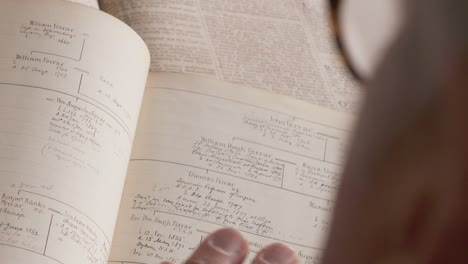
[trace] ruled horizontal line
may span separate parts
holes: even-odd
[[[189,167],[206,171],[209,171],[232,177],[251,182],[259,184],[284,191],[293,193],[311,198],[317,199],[329,202],[333,201],[332,200],[303,193],[273,185],[257,181],[252,180],[242,177],[222,172],[204,168],[202,167],[176,162],[162,160],[154,159],[147,159],[138,158],[129,160],[133,162],[137,161],[158,162],[171,164]]]

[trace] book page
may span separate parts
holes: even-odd
[[[100,5],[103,10],[123,20],[139,33],[149,46],[152,59],[151,70],[161,72],[181,72],[213,77],[251,87],[268,90],[333,109],[346,112],[355,112],[359,106],[362,94],[341,60],[336,57],[338,53],[333,40],[328,14],[328,0],[197,0],[175,1],[149,0],[100,0]]]
[[[343,155],[352,121],[349,117],[302,102],[252,89],[228,84],[224,82],[187,75],[167,74],[152,74],[148,83],[123,196],[109,263],[129,264],[134,263],[149,264],[169,260],[175,263],[181,263],[208,233],[223,227],[237,228],[250,241],[251,257],[263,247],[274,242],[282,242],[294,249],[304,263],[318,263],[329,224],[329,217],[334,205],[335,194],[344,159]]]
[[[98,0],[67,0],[65,1],[73,2],[85,5],[91,7],[96,8],[94,9],[99,9],[99,5]]]
[[[87,7],[60,0],[5,0],[0,2],[0,198],[0,263],[19,264],[52,264],[56,263],[79,264],[98,264],[107,262],[133,139],[149,65],[149,54],[144,42],[127,25],[104,13]]]

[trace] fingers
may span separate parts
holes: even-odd
[[[259,252],[251,264],[299,264],[299,259],[292,250],[285,246],[279,243],[275,243],[264,248]]]
[[[232,229],[227,228],[216,231],[207,237],[200,246],[184,264],[241,264],[248,254],[248,242],[242,237],[240,233]],[[266,247],[259,252],[251,264],[299,264],[299,259],[291,249],[279,243],[275,243]],[[171,263],[164,262],[164,264],[169,264]]]
[[[241,264],[248,252],[248,242],[242,237],[240,233],[232,229],[221,229],[208,236],[193,254],[185,263],[188,264]]]

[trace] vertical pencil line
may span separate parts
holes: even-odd
[[[281,184],[281,188],[283,188],[284,178],[285,168],[285,164],[282,164],[282,175]]]
[[[80,79],[78,89],[78,94],[80,94],[80,92],[83,76],[83,72],[80,77]]]
[[[326,137],[325,142],[324,152],[323,161],[326,161],[326,156],[327,150],[328,140]]]
[[[51,227],[53,220],[53,214],[51,214],[51,218],[50,220],[49,227],[46,239],[46,241],[43,254],[45,256],[48,243],[50,233]]]
[[[85,37],[83,40],[82,48],[81,49],[80,56],[78,61],[81,61],[84,48],[86,39]]]

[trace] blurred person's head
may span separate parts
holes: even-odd
[[[468,0],[415,0],[404,2],[401,26],[371,75],[364,78],[363,85],[367,91],[367,97],[355,135],[339,194],[333,224],[323,264],[408,263],[434,264],[439,263],[468,263],[468,32]]]

